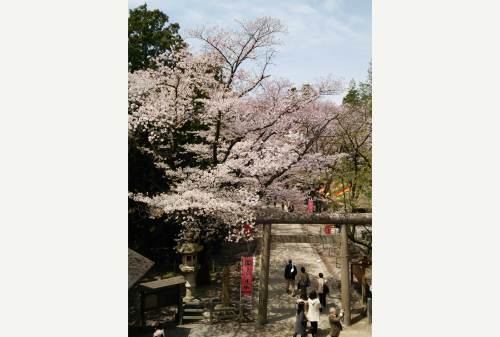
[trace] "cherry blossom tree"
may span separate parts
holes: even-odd
[[[204,41],[207,49],[198,55],[193,55],[184,50],[163,56],[156,69],[150,69],[129,74],[129,125],[131,132],[141,132],[147,137],[147,150],[155,157],[156,165],[164,169],[170,180],[169,190],[155,196],[132,194],[133,199],[147,203],[157,214],[167,214],[184,225],[178,240],[209,242],[222,235],[235,240],[244,238],[251,239],[255,210],[265,198],[279,196],[294,200],[302,200],[304,188],[318,175],[329,169],[342,154],[338,153],[328,155],[314,148],[321,136],[330,129],[338,117],[338,109],[334,104],[320,101],[320,90],[325,83],[297,88],[284,79],[271,80],[266,72],[275,52],[279,34],[285,29],[277,19],[261,18],[254,21],[241,22],[239,31],[200,28],[192,31],[191,35]],[[186,134],[190,136],[189,141],[181,141]],[[199,127],[194,128],[186,127],[194,124]]]

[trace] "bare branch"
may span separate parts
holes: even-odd
[[[227,89],[232,88],[241,67],[247,60],[257,64],[260,59],[264,58],[264,62],[260,67],[259,76],[254,80],[240,80],[243,82],[247,81],[252,83],[247,88],[242,90],[242,96],[250,92],[260,85],[261,82],[269,76],[265,72],[273,57],[276,51],[274,47],[280,43],[277,37],[279,33],[284,33],[286,30],[279,20],[267,17],[262,17],[252,21],[246,21],[238,22],[240,26],[240,31],[222,31],[217,29],[213,29],[213,33],[206,32],[209,30],[203,28],[191,31],[191,37],[199,39],[205,43],[208,47],[218,53],[229,67],[224,79]]]

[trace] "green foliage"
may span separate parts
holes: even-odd
[[[168,25],[168,16],[164,13],[158,10],[148,10],[145,4],[129,11],[128,28],[128,43],[129,71],[154,67],[154,58],[167,51],[177,50],[185,45],[182,39],[178,33],[179,25],[175,23]],[[154,166],[154,151],[144,148],[145,143],[144,136],[140,133],[129,134],[129,191],[136,193],[139,192],[150,195],[166,191],[170,182],[165,178],[163,170]]]
[[[359,92],[360,104],[369,112],[370,116],[372,112],[372,67],[370,62],[370,67],[368,71],[368,77],[366,81],[365,82],[361,82],[359,86]]]
[[[180,275],[179,273],[175,272],[170,271],[172,272],[167,272],[161,276],[163,277],[161,278],[169,278],[174,277]]]
[[[366,81],[360,82],[358,86],[354,80],[352,80],[349,85],[349,88],[346,95],[344,96],[342,104],[354,108],[361,108],[366,110],[371,116],[372,108],[372,74],[371,63],[368,72],[368,76]]]
[[[128,28],[128,48],[129,70],[132,71],[154,67],[154,58],[167,51],[177,50],[186,45],[178,33],[180,26],[176,23],[168,24],[168,16],[159,10],[148,10],[146,3],[134,9],[129,11]]]
[[[177,244],[176,239],[181,227],[178,222],[165,217],[153,219],[150,216],[149,210],[145,204],[129,199],[128,230],[128,247],[147,257],[155,262],[159,266],[165,265],[170,272],[173,262],[179,259],[178,253],[175,249]]]
[[[128,28],[128,45],[129,71],[134,71],[140,69],[155,68],[154,58],[166,52],[178,50],[186,45],[179,34],[179,25],[175,23],[169,24],[167,15],[159,10],[148,10],[145,4],[129,11]],[[154,155],[158,149],[151,149],[146,146],[145,136],[139,132],[129,133],[128,170],[128,184],[130,192],[152,195],[168,191],[171,181],[164,175],[164,170],[154,165]],[[129,246],[141,252],[147,256],[152,257],[150,250],[155,247],[172,247],[172,254],[174,254],[173,248],[176,243],[174,239],[179,230],[177,224],[164,219],[151,219],[147,206],[129,199]],[[189,154],[183,154],[186,166],[191,164]],[[196,129],[196,127],[187,125],[186,129]],[[180,143],[188,142],[180,137]]]
[[[339,162],[332,172],[331,181],[341,182],[343,186],[349,186],[349,191],[345,193],[339,201],[344,211],[355,212],[371,210],[372,190],[372,173],[371,169],[372,153],[371,140],[372,92],[372,73],[370,64],[367,80],[357,84],[352,80],[347,93],[343,100],[343,105],[346,109],[346,115],[338,121],[341,131],[341,135],[336,146],[348,155]],[[364,256],[371,257],[371,249],[372,243],[371,228],[366,227],[361,236],[357,234],[354,226],[348,226],[348,237],[362,252]]]
[[[333,169],[329,181],[341,184],[342,188],[349,187],[349,191],[344,193],[343,197],[336,201],[341,203],[343,211],[352,211],[360,208],[367,209],[371,209],[371,185],[372,181],[371,168],[371,130],[372,98],[371,65],[370,66],[367,79],[359,84],[352,80],[343,101],[345,112],[337,121],[340,132],[339,136],[333,141],[339,152],[348,154]]]
[[[152,195],[168,190],[169,180],[165,177],[164,170],[159,168],[155,167],[152,154],[142,150],[141,145],[143,143],[139,135],[129,135],[128,162],[128,187],[130,192],[137,193],[142,193],[148,195]]]
[[[359,105],[361,101],[360,97],[360,93],[356,86],[356,82],[352,79],[349,85],[349,88],[346,95],[343,99],[342,104],[345,105],[357,106]]]

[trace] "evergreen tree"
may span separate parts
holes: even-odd
[[[175,23],[168,24],[168,16],[164,13],[158,10],[148,10],[146,3],[134,9],[129,11],[128,28],[128,48],[129,70],[134,71],[140,69],[145,69],[154,67],[154,58],[168,51],[178,50],[186,45],[179,34],[179,25]]]

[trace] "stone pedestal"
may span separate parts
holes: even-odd
[[[183,299],[184,302],[192,302],[196,299],[193,295],[193,291],[196,286],[196,273],[198,264],[197,263],[197,255],[204,247],[196,243],[185,243],[181,245],[178,251],[182,254],[182,259],[183,263],[178,267],[184,275],[186,282],[186,295]]]
[[[181,264],[179,267],[182,273],[183,273],[186,280],[185,286],[186,290],[186,294],[184,298],[183,299],[184,302],[189,302],[195,299],[192,293],[192,288],[193,290],[196,286],[195,279],[196,274],[195,273],[195,267],[185,266]]]

